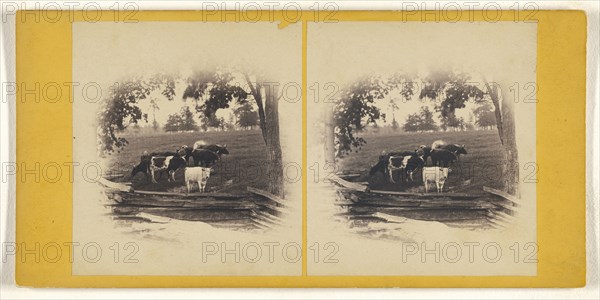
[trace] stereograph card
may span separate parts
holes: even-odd
[[[36,16],[44,11],[19,12],[17,19],[16,165],[17,245],[15,252],[17,284],[40,287],[577,287],[585,285],[585,142],[586,15],[577,11],[537,11],[531,15],[499,10],[494,20],[479,10],[450,21],[436,15],[442,12],[338,11],[328,14],[301,13],[293,19],[282,11],[258,13],[248,21],[241,12],[171,11],[138,11],[133,14],[101,15],[94,23],[78,10],[51,21]]]

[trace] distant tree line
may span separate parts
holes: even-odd
[[[476,119],[474,123],[472,120],[467,121],[462,117],[457,117],[454,112],[448,112],[445,118],[441,118],[439,127],[433,117],[433,113],[427,106],[422,106],[419,112],[408,115],[402,127],[403,130],[407,132],[421,132],[436,131],[440,130],[445,131],[455,131],[474,130],[476,127],[489,130],[494,128],[496,125],[496,121],[494,109],[489,103],[484,103],[473,110],[473,114]],[[394,130],[399,129],[398,124],[394,118],[391,126]]]
[[[233,114],[229,120],[222,117],[218,117],[214,114],[206,115],[203,114],[199,119],[199,126],[194,117],[194,115],[188,106],[183,106],[179,112],[169,115],[168,119],[163,128],[167,132],[196,131],[200,130],[205,132],[212,129],[223,131],[228,130],[245,129],[243,130],[253,129],[259,125],[259,117],[258,113],[251,104],[247,102],[233,110]],[[156,124],[152,124],[156,131],[157,129]]]

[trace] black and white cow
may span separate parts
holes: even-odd
[[[168,181],[175,181],[174,175],[177,170],[185,168],[188,165],[185,159],[179,155],[174,156],[152,156],[150,160],[149,169],[152,178],[152,182],[157,183],[155,175],[156,172],[160,172],[167,171],[168,175]]]
[[[392,151],[388,153],[387,151],[382,151],[382,153],[379,157],[378,163],[371,167],[369,174],[371,176],[378,172],[385,173],[383,174],[388,174],[388,168],[389,160],[390,156],[396,156],[394,157],[403,156],[408,156],[416,154],[416,151]]]
[[[187,165],[185,158],[180,155],[180,152],[155,152],[148,154],[146,151],[141,157],[140,163],[132,169],[131,177],[133,177],[138,173],[144,173],[146,176],[151,175],[152,182],[156,183],[157,181],[155,176],[155,172],[159,172],[159,180],[162,176],[162,171],[166,170],[169,175],[169,181],[175,181],[174,175],[177,170],[186,167]]]
[[[403,175],[405,175],[407,180],[414,181],[413,176],[414,172],[420,168],[424,167],[425,163],[423,159],[422,151],[416,154],[401,156],[389,156],[388,161],[388,168],[387,172],[389,177],[390,182],[395,183],[393,176],[393,172],[397,170],[401,170]]]

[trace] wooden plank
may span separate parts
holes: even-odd
[[[345,174],[339,173],[335,175],[339,176],[337,177],[344,178],[356,178],[361,176],[362,175],[357,173]]]
[[[172,196],[186,198],[194,197],[197,198],[242,198],[246,195],[241,195],[222,193],[213,193],[209,192],[205,193],[180,193],[170,192],[150,191],[136,190],[131,193],[143,195],[167,196]]]
[[[284,200],[278,196],[275,195],[262,190],[258,189],[248,186],[247,189],[250,192],[267,198],[272,200],[276,202],[284,207],[286,207],[285,203],[284,205],[285,200]]]
[[[416,197],[437,197],[460,198],[479,198],[486,196],[483,194],[477,194],[455,193],[419,193],[407,192],[393,191],[375,190],[371,190],[367,193],[386,195],[411,196]]]
[[[519,206],[518,201],[519,203],[519,199],[514,196],[502,191],[492,188],[484,186],[483,185],[483,190],[486,192],[502,197],[514,203],[514,206]]]
[[[106,179],[119,178],[124,176],[124,174],[120,173],[107,173],[109,174],[104,174],[103,177],[104,178]]]
[[[271,224],[280,225],[284,224],[283,220],[279,218],[269,214],[262,211],[259,211],[253,210],[251,214],[255,219],[259,219],[264,222],[267,222]]]
[[[363,192],[367,191],[368,187],[364,185],[353,182],[347,181],[341,178],[336,175],[329,176],[329,180],[334,182],[342,186],[343,187],[357,191]]]
[[[383,219],[389,222],[398,223],[404,223],[408,221],[409,219],[404,217],[396,216],[378,212],[376,213],[374,213],[373,216],[379,218]]]
[[[99,178],[98,183],[113,190],[118,190],[122,192],[132,192],[133,190],[133,188],[129,186],[123,184],[110,181],[104,178]]]

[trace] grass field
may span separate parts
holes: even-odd
[[[177,171],[175,176],[176,182],[168,182],[165,173],[156,185],[150,182],[142,173],[138,173],[133,179],[130,175],[132,168],[140,162],[140,157],[144,151],[152,152],[159,151],[173,151],[183,145],[192,146],[195,141],[203,140],[209,143],[226,144],[230,154],[225,156],[214,166],[214,172],[208,180],[207,190],[217,190],[224,189],[228,192],[246,191],[246,185],[265,190],[266,185],[265,170],[266,161],[265,146],[260,130],[252,130],[250,131],[202,132],[186,133],[167,133],[136,135],[131,134],[123,136],[130,142],[120,153],[113,153],[109,158],[109,167],[111,172],[124,174],[120,181],[131,181],[134,189],[139,190],[164,191],[185,192],[185,187],[183,171]]]
[[[378,162],[378,158],[382,151],[405,150],[414,150],[420,145],[431,145],[434,140],[442,140],[448,143],[464,144],[468,154],[461,156],[460,161],[451,166],[452,171],[449,176],[444,189],[459,192],[468,192],[481,191],[483,185],[498,188],[502,188],[502,166],[505,162],[497,130],[487,130],[485,131],[443,132],[419,133],[375,134],[368,134],[363,136],[368,143],[362,149],[342,159],[339,165],[339,170],[344,173],[357,173],[361,174],[357,181],[368,181],[371,187],[382,188],[388,190],[397,190],[424,191],[420,171],[415,174],[416,183],[393,184],[387,183],[380,174],[369,178],[368,174],[371,166]],[[428,165],[432,165],[430,160]]]

